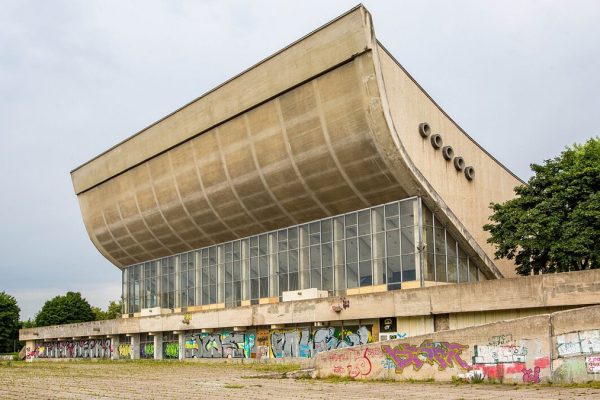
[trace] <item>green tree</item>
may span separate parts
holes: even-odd
[[[57,296],[46,302],[35,318],[35,322],[36,326],[43,326],[92,321],[96,318],[92,308],[85,298],[82,298],[80,292],[69,292],[62,296]]]
[[[121,317],[122,301],[117,302],[115,301],[110,301],[107,310],[103,311],[100,307],[92,307],[92,311],[94,314],[96,320],[101,320],[116,319]]]
[[[9,352],[14,351],[15,342],[18,338],[19,318],[20,308],[18,307],[16,299],[12,296],[4,292],[0,292],[0,353]]]
[[[504,203],[490,205],[493,212],[490,218],[492,222],[483,226],[491,235],[488,241],[496,246],[495,257],[500,258],[514,259],[517,266],[516,270],[518,274],[562,272],[589,269],[600,268],[600,138],[592,138],[582,145],[575,145],[567,149],[554,159],[546,160],[542,165],[532,164],[531,168],[535,174],[526,185],[515,187],[516,197]]]
[[[117,301],[119,302],[114,301],[110,301],[108,308],[106,313],[107,319],[116,319],[121,317],[122,313],[122,300]]]

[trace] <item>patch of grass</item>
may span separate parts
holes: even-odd
[[[222,387],[232,389],[240,389],[245,387],[244,385],[236,384],[226,384]]]
[[[557,383],[549,382],[541,384],[539,386],[550,387],[573,388],[585,388],[600,389],[600,381],[586,381],[588,382],[578,383],[563,383],[559,382]]]

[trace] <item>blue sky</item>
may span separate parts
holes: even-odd
[[[0,235],[0,289],[17,297],[24,320],[34,315],[47,299],[70,290],[79,291],[94,305],[103,307],[120,296],[120,271],[98,253],[85,232],[68,171],[357,4],[350,1],[93,1],[48,1],[0,0]],[[468,134],[524,180],[530,176],[529,164],[556,156],[565,146],[600,134],[600,73],[600,1],[567,0],[557,1],[496,1],[364,1],[373,16],[377,37],[412,75]]]

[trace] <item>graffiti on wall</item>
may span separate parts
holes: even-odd
[[[474,348],[473,364],[488,364],[511,363],[524,363],[527,355],[527,347],[523,346],[507,345],[476,345]]]
[[[221,333],[198,333],[187,335],[185,343],[185,356],[188,358],[250,358],[255,344],[255,338],[256,334],[252,332],[223,332]]]
[[[503,379],[507,376],[513,376],[512,380],[517,376],[521,376],[524,383],[540,383],[540,373],[544,368],[548,368],[550,364],[550,358],[542,353],[540,340],[536,340],[524,339],[517,342],[513,341],[512,335],[499,335],[491,337],[488,343],[503,343],[501,344],[475,345],[472,359],[473,369],[480,371],[486,377],[490,379]]]
[[[119,358],[131,358],[131,345],[128,343],[124,343],[126,344],[121,344],[118,346],[118,350]]]
[[[154,343],[152,342],[150,343],[141,343],[140,346],[140,357],[143,358],[154,358]]]
[[[589,356],[587,357],[586,358],[586,368],[588,373],[596,374],[600,374],[600,356]]]
[[[586,331],[580,331],[557,336],[556,339],[556,344],[559,357],[591,354],[596,353],[600,353],[600,330],[590,330]]]
[[[177,359],[179,356],[179,346],[178,342],[165,342],[167,343],[163,343],[164,358],[173,359]]]
[[[401,343],[394,347],[386,345],[381,346],[383,353],[394,363],[395,367],[396,373],[402,373],[405,368],[412,366],[414,370],[419,371],[424,364],[436,365],[439,371],[454,367],[466,370],[470,368],[469,364],[461,358],[462,352],[470,347],[459,343],[441,342],[434,342],[426,340],[419,346],[413,345],[406,343]]]
[[[33,358],[110,358],[113,351],[111,339],[84,339],[80,340],[42,342],[36,344],[34,349],[28,349],[26,357],[30,359]]]
[[[313,357],[320,352],[348,347],[358,346],[372,342],[371,326],[345,326],[343,327],[325,327],[317,328],[313,331],[309,328],[304,328],[276,331],[272,331],[270,335],[270,344],[271,356],[276,358],[285,357]]]

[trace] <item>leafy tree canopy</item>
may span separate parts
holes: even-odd
[[[14,340],[18,339],[19,319],[20,308],[18,307],[16,299],[12,296],[4,292],[0,292],[0,353],[11,352],[14,350]]]
[[[105,311],[98,307],[92,307],[92,310],[95,316],[95,320],[101,320],[116,319],[121,317],[122,301],[110,301],[107,310]]]
[[[35,318],[35,322],[36,326],[45,326],[72,323],[93,321],[95,318],[92,308],[86,299],[82,298],[80,292],[69,292],[62,296],[57,296],[46,302]]]
[[[561,272],[600,268],[600,138],[592,138],[582,145],[575,145],[567,149],[554,159],[546,160],[542,165],[532,164],[531,168],[535,174],[526,185],[515,187],[516,197],[504,203],[490,205],[493,212],[490,218],[492,222],[483,226],[491,235],[488,241],[496,246],[495,257],[500,258],[514,259],[517,266],[516,270],[518,274]]]

